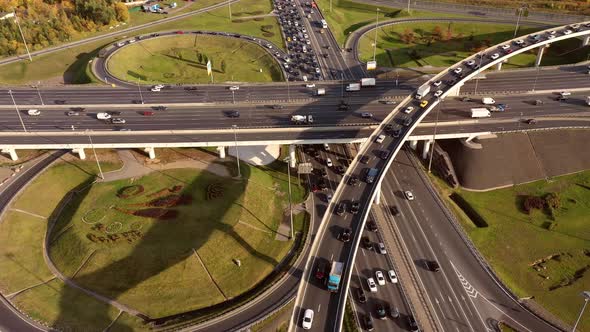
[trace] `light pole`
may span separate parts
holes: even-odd
[[[39,80],[38,83],[36,87],[38,95],[40,99],[42,105],[44,105],[43,99],[42,99],[39,88],[40,82]]]
[[[235,91],[233,90],[231,91],[232,95],[232,103],[235,104]]]
[[[236,129],[239,127],[236,125],[232,125],[232,127],[234,134],[234,138],[236,153],[237,165],[238,173],[238,177],[241,177],[240,163],[239,152],[237,141],[237,136]]]
[[[139,83],[139,76],[137,80],[137,85],[140,96],[141,104],[144,104],[144,102],[141,89]]]
[[[288,102],[290,102],[290,88],[289,79],[289,75],[287,75],[287,82],[288,98]]]
[[[431,150],[429,163],[428,168],[428,172],[431,173],[431,168],[433,157],[435,146],[435,142],[436,138],[437,128],[439,117],[440,110],[441,109],[437,108],[436,113],[436,118],[433,135],[433,140]],[[437,106],[441,106],[439,107],[442,108],[442,99]]]
[[[23,130],[26,134],[27,131],[24,123],[21,116],[20,112],[16,103],[13,95],[11,90],[8,90],[8,92],[10,95],[12,100],[15,107],[15,110],[23,128]]]
[[[341,74],[341,98],[344,98],[344,79],[342,71]]]
[[[288,179],[288,194],[289,200],[290,220],[290,230],[291,228],[290,237],[288,238],[292,239],[294,235],[293,234],[293,218],[292,203],[291,184],[290,177],[291,179],[290,172],[290,157],[287,157],[283,160],[287,163]]]
[[[15,21],[17,25],[27,52],[30,62],[32,62],[32,58],[27,45],[23,32],[19,23],[18,18],[15,11],[12,13],[14,13]]]
[[[476,76],[479,76],[481,69],[481,65],[482,61],[484,55],[481,52],[479,55],[480,59],[478,67],[478,70]],[[474,91],[474,96],[477,92],[478,84],[479,81],[479,77],[475,79],[477,80],[476,81]]]
[[[519,26],[520,19],[522,15],[522,12],[527,8],[526,5],[522,4],[518,9],[518,16],[514,33],[514,38],[516,37]]]
[[[101,168],[99,160],[97,156],[96,152],[91,136],[91,130],[86,130],[86,133],[89,139],[93,153],[95,157],[96,163],[97,161],[97,165],[99,172],[99,177],[103,180],[104,180],[104,176]]]
[[[584,291],[580,294],[583,298],[584,296],[584,303],[578,317],[574,326],[572,330],[572,332],[575,332],[578,325],[580,321],[585,309],[587,304],[590,299],[590,292],[588,291]]]
[[[378,26],[379,22],[378,21],[380,8],[377,8],[376,13],[376,18],[375,33],[373,47],[373,61],[376,61],[376,46],[377,42]]]
[[[231,23],[232,18],[231,5],[231,1],[228,1],[229,15],[229,19]]]
[[[537,67],[537,71],[536,73],[534,82],[532,90],[532,92],[534,92],[536,88],[538,78],[540,71],[540,66]]]
[[[410,13],[410,0],[408,0],[407,5],[407,11],[409,15]]]

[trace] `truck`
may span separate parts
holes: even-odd
[[[365,178],[366,183],[370,184],[374,182],[377,175],[378,175],[379,171],[377,168],[369,168],[367,171],[366,176],[366,180]]]
[[[587,96],[586,99],[586,103],[589,107],[590,105],[590,96]]]
[[[351,91],[349,92],[356,91],[360,91],[361,87],[361,84],[359,83],[349,83],[346,87],[346,91]]]
[[[333,261],[332,264],[328,278],[327,287],[329,291],[333,292],[337,292],[339,289],[340,282],[343,271],[344,265],[342,262]]]
[[[491,112],[486,108],[472,108],[471,111],[471,118],[480,118],[491,117]]]
[[[374,86],[376,85],[376,81],[375,78],[362,78],[360,82],[361,86],[364,87],[370,86]]]
[[[311,124],[314,122],[313,117],[312,115],[306,115],[308,116],[302,115],[294,115],[291,117],[291,121],[296,124]]]
[[[495,104],[495,100],[493,98],[489,97],[483,97],[482,100],[482,104],[487,105],[491,105]]]
[[[415,95],[415,98],[419,100],[423,98],[425,96],[430,92],[430,84],[427,83],[419,87]]]
[[[326,94],[326,92],[325,88],[318,88],[315,93],[316,96],[322,96]]]

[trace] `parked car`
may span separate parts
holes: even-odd
[[[377,318],[383,320],[387,318],[387,311],[384,305],[382,304],[377,304],[375,308]]]
[[[344,202],[340,202],[337,206],[335,210],[335,213],[339,216],[343,216],[346,211],[346,206]]]
[[[365,303],[367,302],[367,298],[365,293],[362,288],[363,287],[359,287],[358,289],[357,287],[357,297],[360,304]]]
[[[373,245],[369,238],[365,236],[366,237],[362,237],[361,242],[362,246],[366,249],[371,250]]]
[[[387,254],[384,244],[380,242],[376,244],[376,251],[383,255]]]
[[[360,202],[356,201],[353,201],[351,205],[350,212],[353,214],[357,214],[359,212],[360,208]]]
[[[389,278],[392,283],[397,283],[398,281],[397,275],[396,274],[394,270],[389,270],[387,273]]]
[[[384,286],[386,282],[382,271],[376,271],[375,274],[375,279],[377,280],[377,284],[381,286]]]
[[[371,292],[377,292],[377,286],[373,278],[368,278],[367,280],[367,284]]]

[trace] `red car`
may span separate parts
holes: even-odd
[[[317,8],[317,6],[315,2],[313,0],[311,3],[312,8]]]
[[[143,111],[142,115],[143,114],[145,116],[153,116],[154,114],[154,112],[152,111]]]
[[[179,34],[184,34],[184,31],[177,31],[174,33]]]

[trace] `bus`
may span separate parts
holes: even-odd
[[[322,19],[321,21],[321,25],[323,29],[327,29],[328,27],[326,20]]]

